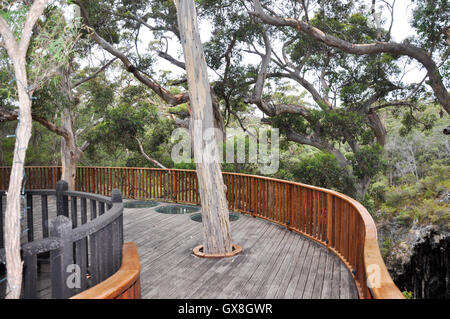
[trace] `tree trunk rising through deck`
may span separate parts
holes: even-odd
[[[207,75],[207,67],[198,30],[195,6],[193,0],[174,0],[177,8],[178,23],[184,51],[191,107],[192,111],[190,127],[194,145],[194,157],[196,164],[196,170],[199,183],[199,192],[201,200],[204,239],[203,250],[204,254],[223,254],[232,252],[232,244],[230,230],[228,208],[220,165],[217,160],[212,154],[218,154],[217,137],[213,135],[213,143],[204,141],[205,132],[214,128],[214,119],[210,88]]]

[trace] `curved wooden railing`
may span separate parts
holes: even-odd
[[[28,299],[37,297],[38,270],[40,262],[49,263],[50,269],[50,282],[49,289],[52,298],[67,298],[75,295],[75,298],[140,298],[139,273],[140,269],[136,246],[132,243],[123,244],[123,211],[122,194],[117,190],[111,191],[111,198],[96,194],[76,191],[68,191],[66,182],[60,181],[56,183],[56,189],[26,190],[24,196],[26,200],[24,222],[26,229],[26,235],[22,239],[21,249],[24,262],[24,271],[22,297]],[[71,286],[67,284],[72,273],[66,269],[75,264],[78,268],[79,285]],[[0,191],[0,224],[3,224],[2,202],[6,191]],[[6,256],[0,240],[0,261],[4,261]],[[0,237],[3,238],[3,227],[0,227]],[[107,287],[107,291],[101,291]]]
[[[274,222],[320,243],[336,254],[352,273],[361,298],[403,298],[402,294],[393,282],[382,259],[378,244],[376,226],[368,211],[357,201],[345,195],[331,190],[299,183],[260,176],[223,172],[224,180],[227,187],[227,196],[230,209]],[[118,188],[126,197],[200,204],[196,172],[192,170],[114,167],[78,167],[77,172],[76,188],[81,191],[107,195],[113,188]],[[59,173],[60,167],[27,167],[26,172],[31,187],[51,184]],[[0,188],[4,182],[4,176],[8,175],[7,168],[0,168]],[[50,176],[49,180],[41,180],[46,176]]]
[[[141,299],[140,278],[140,263],[136,245],[135,243],[125,243],[123,246],[123,259],[121,268],[113,275],[107,279],[93,287],[82,292],[70,298],[72,299]]]

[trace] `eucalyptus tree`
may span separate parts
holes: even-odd
[[[450,17],[450,7],[447,0],[439,0],[411,1],[417,4],[413,13],[412,26],[417,30],[418,37],[399,43],[391,41],[392,24],[386,32],[382,29],[376,9],[377,0],[372,0],[371,12],[374,17],[377,37],[368,41],[362,42],[353,40],[322,26],[314,26],[308,18],[308,8],[304,1],[301,2],[302,8],[293,14],[272,10],[270,1],[251,0],[253,7],[249,10],[251,14],[260,18],[265,24],[278,27],[288,27],[300,34],[307,35],[312,39],[328,46],[350,54],[363,55],[386,53],[395,56],[406,56],[419,62],[427,71],[428,83],[433,91],[436,99],[449,115],[450,113],[450,96],[446,87],[448,83],[448,57],[450,52],[448,47],[450,34],[448,26],[448,21]],[[349,6],[353,2],[329,1],[317,1],[321,12],[325,12],[325,8],[329,8],[328,12],[333,14],[335,8]],[[391,3],[387,2],[390,7],[392,23],[394,20],[394,8],[395,0]],[[362,1],[354,1],[358,4]],[[382,3],[387,1],[377,1]]]
[[[226,192],[218,156],[218,140],[214,134],[210,137],[208,131],[214,128],[214,118],[211,94],[206,63],[198,29],[197,15],[194,0],[176,0],[178,24],[183,46],[192,113],[190,121],[191,133],[194,145],[194,156],[199,184],[199,193],[202,207],[203,243],[203,251],[206,255],[225,256],[232,253],[232,243],[230,231],[230,225]]]
[[[232,114],[245,109],[244,102],[248,105],[255,104],[267,117],[262,120],[280,128],[288,140],[311,146],[332,154],[358,185],[358,198],[363,199],[371,179],[383,166],[381,152],[386,140],[386,130],[377,111],[389,107],[406,107],[404,123],[430,128],[435,118],[420,114],[424,105],[416,103],[417,95],[424,92],[421,82],[413,86],[402,83],[404,64],[399,55],[387,52],[359,55],[354,55],[317,40],[308,33],[298,29],[274,25],[261,18],[259,2],[253,7],[250,1],[222,1],[206,0],[201,2],[205,15],[214,27],[211,40],[206,46],[211,66],[225,75],[215,86],[221,89],[218,94]],[[286,1],[275,4],[266,0],[264,9],[271,14],[275,11],[294,16],[313,28],[347,41],[368,44],[390,38],[392,25],[385,31],[381,26],[373,5],[369,8],[357,2],[331,1]],[[256,66],[246,63],[245,54],[252,54],[261,62]],[[302,88],[311,96],[312,103],[306,103],[299,93]],[[285,83],[294,83],[298,89],[282,93]],[[373,16],[376,21],[371,23]]]
[[[113,84],[109,83],[102,86],[100,76],[112,63],[115,59],[104,62],[101,67],[90,67],[91,63],[85,67],[81,67],[92,54],[90,48],[89,41],[83,41],[83,27],[76,18],[71,21],[66,21],[63,14],[65,4],[57,2],[48,6],[44,12],[45,23],[37,23],[34,28],[34,34],[31,40],[32,44],[48,36],[46,28],[52,28],[52,34],[65,34],[65,41],[72,43],[70,51],[62,51],[59,46],[50,47],[54,55],[64,55],[63,61],[52,68],[53,72],[48,77],[52,79],[44,82],[35,89],[35,94],[32,103],[32,119],[42,125],[50,131],[61,137],[61,149],[62,179],[67,181],[71,190],[75,189],[76,167],[86,149],[91,144],[85,139],[83,143],[79,143],[80,136],[97,125],[102,119],[101,115],[112,98]],[[12,108],[0,106],[0,121],[12,121],[18,119],[18,112]],[[65,43],[60,39],[56,39],[54,43]],[[103,76],[103,82],[108,82]],[[49,59],[48,63],[55,59]]]
[[[31,134],[32,121],[31,114],[31,106],[33,93],[41,79],[33,78],[34,73],[30,71],[27,56],[34,25],[42,14],[48,1],[42,0],[35,0],[31,6],[10,2],[6,6],[2,3],[0,14],[0,47],[6,49],[8,57],[13,64],[13,78],[16,83],[19,119],[16,131],[16,141],[14,149],[14,157],[7,196],[7,205],[5,214],[4,237],[6,257],[8,290],[6,298],[20,298],[22,275],[22,263],[20,255],[20,196],[24,167],[24,159]],[[40,69],[44,74],[49,71],[46,69]],[[35,47],[31,49],[36,51],[40,47]],[[38,65],[34,65],[35,69],[39,69]]]
[[[91,39],[101,48],[120,60],[126,71],[130,72],[137,80],[152,90],[168,105],[175,106],[189,102],[189,95],[186,89],[186,77],[168,84],[171,88],[167,89],[165,84],[155,79],[155,70],[154,65],[157,59],[162,59],[168,61],[178,68],[184,71],[185,63],[173,57],[159,46],[155,47],[148,43],[148,50],[141,52],[142,48],[139,44],[139,34],[144,31],[152,33],[154,38],[162,42],[170,36],[175,36],[180,44],[180,34],[178,30],[175,7],[173,2],[160,0],[152,1],[128,1],[124,0],[114,1],[88,1],[76,0],[72,2],[79,7],[81,16],[85,24],[89,27]],[[219,105],[213,90],[211,90],[213,106],[215,127],[223,131],[223,121]],[[188,123],[179,123],[184,126]]]

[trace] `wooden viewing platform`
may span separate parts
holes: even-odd
[[[289,298],[341,299],[358,298],[358,292],[351,274],[339,258],[317,242],[290,231],[279,225],[260,219],[241,214],[239,220],[231,222],[232,239],[243,247],[243,252],[235,257],[222,259],[208,259],[196,257],[192,253],[192,248],[202,242],[202,234],[201,223],[189,219],[190,214],[165,214],[156,212],[155,208],[174,204],[161,202],[158,206],[151,208],[124,208],[124,242],[133,242],[137,244],[141,265],[141,294],[143,298]],[[45,272],[38,275],[38,297],[42,299],[50,299],[50,274]],[[33,219],[34,234],[38,238],[42,238],[42,223],[39,213]],[[56,218],[56,203],[54,198],[48,198],[49,218]],[[39,212],[41,208],[39,196],[33,196],[34,208]],[[3,201],[3,213],[6,207]],[[4,290],[4,282],[0,287]]]
[[[141,262],[142,297],[147,298],[360,298],[404,298],[387,271],[379,249],[375,223],[365,208],[352,198],[332,190],[294,182],[260,176],[223,172],[229,210],[243,214],[240,220],[231,223],[231,234],[234,243],[243,247],[243,253],[226,259],[212,260],[192,256],[192,248],[202,243],[202,233],[201,224],[190,220],[187,215],[171,215],[158,213],[152,209],[125,209],[123,214],[124,240],[136,242]],[[161,202],[183,203],[200,205],[196,172],[192,170],[115,167],[77,167],[76,184],[76,194],[96,194],[110,196],[112,189],[119,189],[125,198],[155,200]],[[61,167],[26,167],[27,188],[33,190],[54,189],[61,172]],[[6,189],[10,168],[0,166],[0,189]]]
[[[189,214],[164,214],[156,212],[154,208],[133,208],[124,210],[124,229],[125,241],[137,243],[141,264],[141,288],[142,298],[306,298],[344,299],[358,298],[358,293],[353,279],[349,271],[337,256],[318,243],[270,222],[242,215],[239,220],[231,222],[232,240],[242,246],[243,252],[235,257],[220,259],[199,258],[192,254],[192,247],[202,243],[202,234],[201,223],[193,221],[189,218]]]

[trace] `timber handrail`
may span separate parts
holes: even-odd
[[[65,181],[60,181],[56,183],[56,189],[26,190],[23,196],[26,200],[24,224],[27,228],[22,239],[21,251],[24,261],[23,297],[27,299],[33,299],[38,297],[38,275],[39,261],[49,263],[51,271],[50,279],[51,298],[68,298],[102,282],[115,273],[119,268],[121,263],[128,262],[122,259],[123,239],[123,209],[122,194],[117,190],[111,191],[111,197],[76,191],[67,191],[68,185]],[[79,285],[71,285],[67,284],[72,272],[66,269],[76,264],[78,271]],[[7,192],[0,190],[0,226],[3,225],[2,201]],[[5,250],[0,240],[0,262],[5,260]],[[49,207],[48,196],[50,196],[57,206]],[[33,203],[40,200],[41,214]],[[0,238],[3,238],[3,227],[0,227]]]
[[[361,298],[405,298],[393,282],[386,268],[379,249],[375,222],[365,207],[350,197],[332,190],[300,183],[261,176],[223,172],[224,181],[226,186],[229,209],[274,222],[318,242],[337,255],[351,272],[357,286]],[[76,189],[85,192],[107,195],[113,188],[118,188],[126,198],[154,199],[200,205],[198,183],[195,170],[148,168],[111,167],[77,167]],[[53,187],[54,176],[61,167],[35,167],[25,167],[31,188]],[[6,183],[4,178],[8,173],[8,168],[0,168],[0,189]],[[50,176],[48,180],[42,180],[46,175]]]
[[[86,290],[70,298],[73,299],[140,299],[140,262],[136,244],[131,242],[123,244],[123,250],[122,254],[123,256],[121,268],[114,274],[107,279],[93,287]]]

